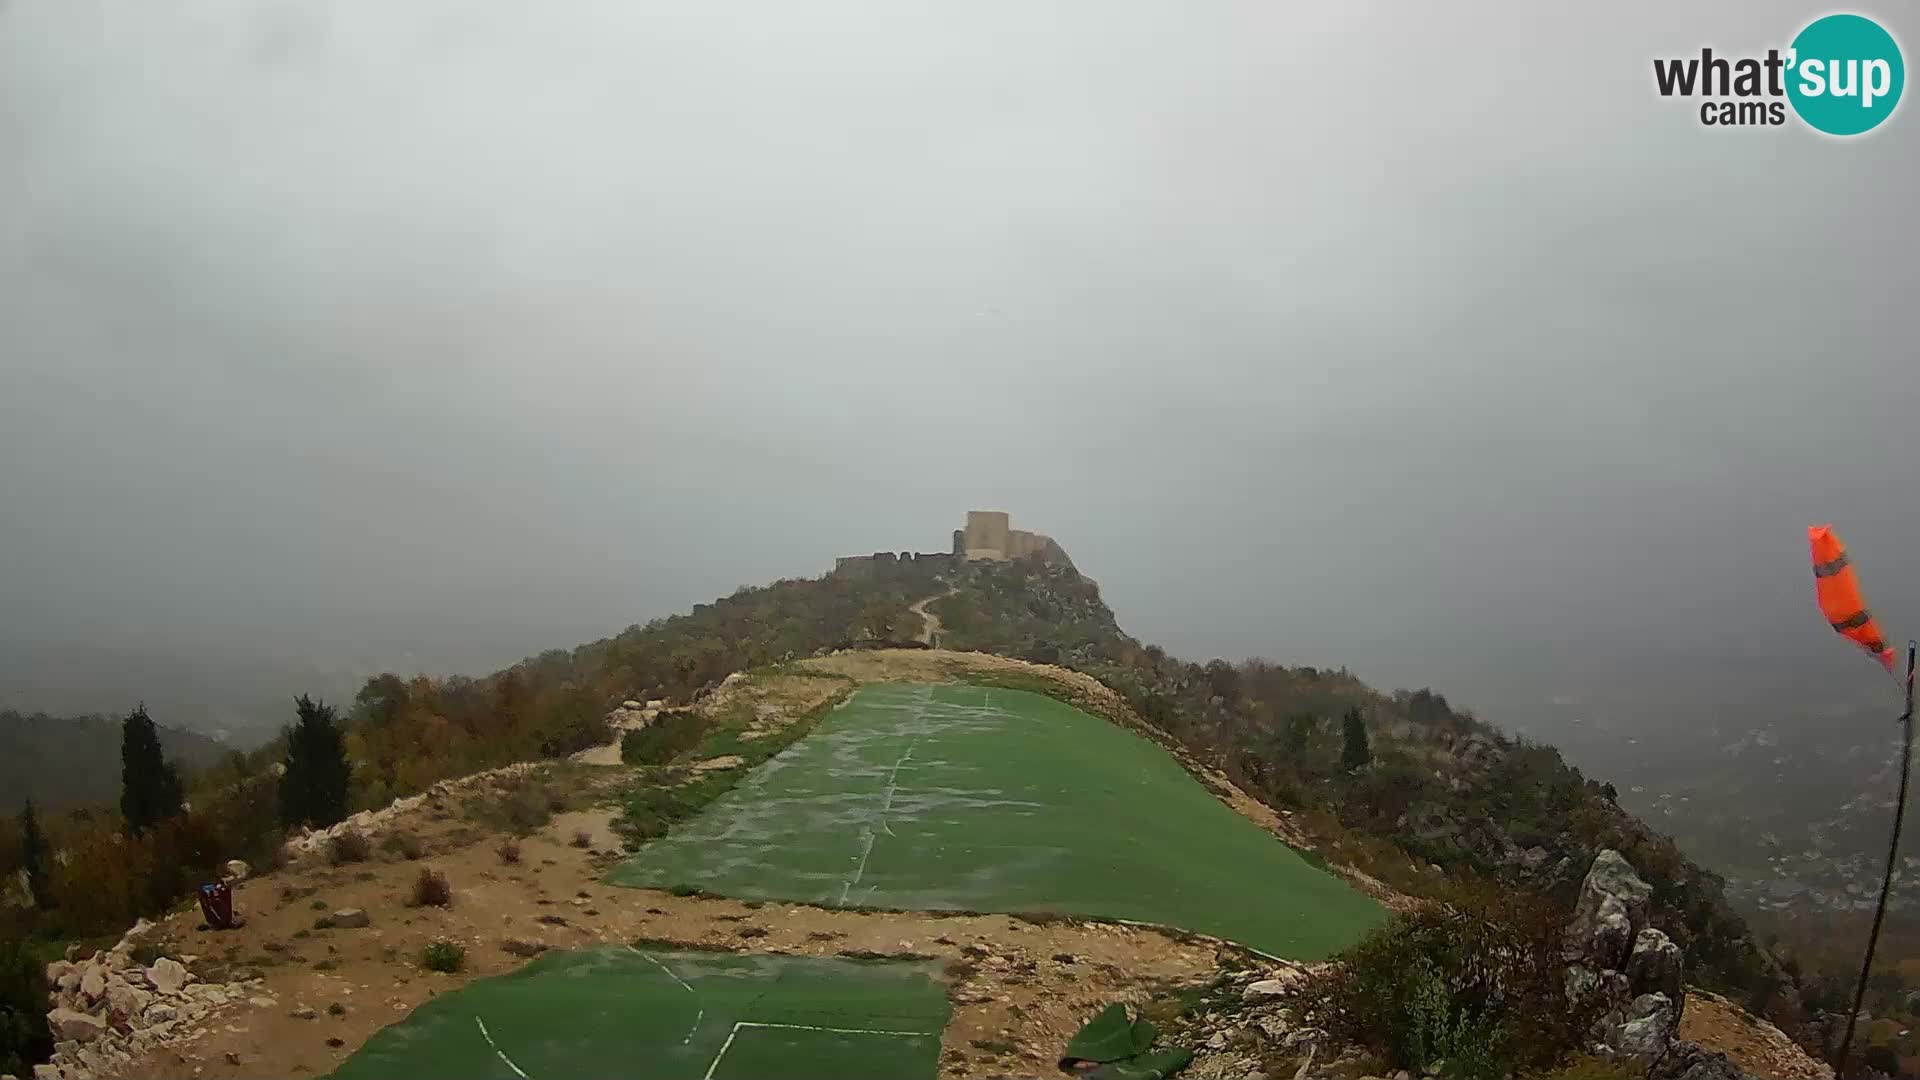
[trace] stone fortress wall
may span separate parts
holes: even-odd
[[[872,573],[880,568],[908,564],[937,573],[960,561],[1036,558],[1051,564],[1073,566],[1070,558],[1058,543],[1047,535],[1012,528],[1008,512],[974,510],[967,513],[964,527],[953,531],[951,553],[882,552],[837,558],[833,573],[843,575]]]

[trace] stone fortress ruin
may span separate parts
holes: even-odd
[[[837,558],[833,573],[843,575],[869,573],[878,568],[906,563],[938,572],[964,561],[1003,561],[1030,557],[1046,563],[1071,567],[1072,563],[1063,548],[1052,538],[1044,534],[1011,528],[1009,513],[1002,511],[972,510],[967,513],[964,527],[953,531],[951,551],[946,553],[885,552]]]

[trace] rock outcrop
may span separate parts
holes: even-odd
[[[1593,1009],[1598,1016],[1591,1030],[1592,1053],[1645,1071],[1652,1080],[1754,1080],[1724,1055],[1678,1038],[1685,1002],[1684,959],[1678,946],[1663,932],[1647,924],[1651,889],[1618,851],[1601,850],[1582,883],[1573,918],[1568,928],[1564,953],[1569,962],[1565,981],[1570,998]]]
[[[1634,927],[1645,925],[1652,889],[1619,852],[1607,848],[1599,853],[1583,881],[1568,934],[1568,956],[1598,970],[1623,969],[1635,940]]]
[[[1276,966],[1225,975],[1207,987],[1197,1007],[1176,1019],[1162,1038],[1192,1048],[1196,1057],[1179,1075],[1197,1080],[1243,1080],[1248,1077],[1267,1076],[1270,1080],[1325,1075],[1359,1060],[1360,1048],[1343,1044],[1321,1027],[1306,994],[1314,977],[1326,971],[1329,965],[1279,961]],[[1262,1073],[1262,1063],[1277,1060],[1293,1062],[1283,1074]]]
[[[439,804],[450,797],[519,778],[540,767],[537,762],[520,762],[458,778],[439,781],[421,794],[397,799],[379,810],[363,810],[328,828],[317,830],[305,830],[285,843],[281,851],[290,864],[314,856],[325,857],[329,840],[348,832],[355,832],[372,839],[405,815],[426,803]]]
[[[258,994],[261,980],[213,984],[198,980],[181,961],[163,955],[144,967],[133,955],[152,924],[142,921],[109,950],[88,955],[71,949],[67,959],[48,964],[45,974],[50,990],[49,1028],[57,1042],[50,1062],[34,1066],[34,1080],[86,1080],[97,1075],[118,1074],[153,1048],[189,1042],[198,1037],[207,1018],[230,1004]]]

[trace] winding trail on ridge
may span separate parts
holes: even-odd
[[[928,604],[958,594],[958,585],[949,588],[946,592],[927,597],[910,606],[909,611],[920,616],[923,621],[923,628],[915,639],[931,647],[938,647],[938,638],[943,629],[941,621],[937,615],[928,610]]]

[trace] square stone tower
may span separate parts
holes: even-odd
[[[996,559],[1003,560],[1009,558],[1010,519],[1008,512],[992,511],[968,511],[964,531],[964,554],[967,559]]]

